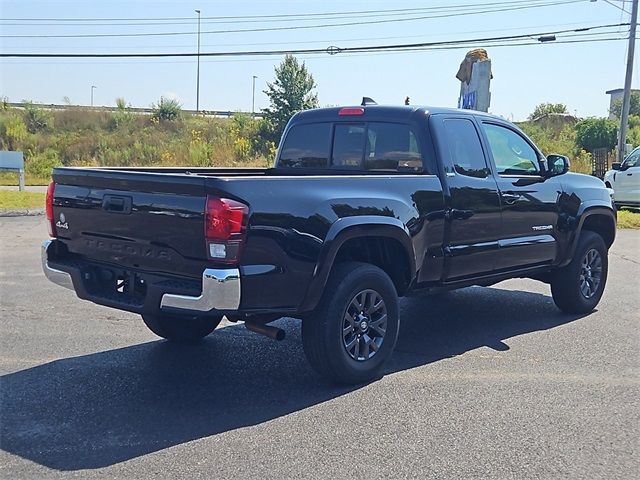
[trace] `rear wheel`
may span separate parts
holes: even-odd
[[[154,315],[142,315],[143,320],[149,329],[157,335],[168,340],[180,342],[194,342],[205,337],[209,334],[218,326],[222,319],[222,316],[212,316],[208,317],[200,316],[189,316],[162,314]]]
[[[365,263],[350,262],[336,265],[325,288],[325,293],[314,313],[303,320],[302,333],[304,351],[312,367],[323,376],[338,383],[355,384],[366,382],[380,376],[384,365],[391,355],[396,344],[399,328],[398,298],[394,284],[386,273],[378,267]]]
[[[594,232],[585,230],[581,234],[573,259],[568,265],[554,272],[551,283],[551,289],[554,302],[562,311],[569,313],[587,313],[592,311],[600,301],[606,284],[608,269],[608,252],[603,238]]]

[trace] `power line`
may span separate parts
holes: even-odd
[[[462,16],[521,10],[578,3],[583,3],[589,0],[570,0],[556,1],[558,0],[545,3],[532,4],[528,1],[526,5],[521,5],[472,11],[467,11],[463,13],[450,13],[435,15],[420,16],[407,18],[378,20],[360,21],[338,23],[276,27],[270,27],[246,29],[236,29],[205,31],[200,33],[205,34],[252,33],[260,32],[309,29],[349,26],[379,24],[392,23]],[[116,37],[138,37],[195,35],[195,32],[153,32],[149,33],[130,33],[108,34],[75,34],[53,35],[49,34],[31,35],[1,35],[0,38],[93,38]]]
[[[547,1],[548,0],[511,0],[509,1],[499,1],[436,6],[395,9],[367,10],[338,12],[323,12],[291,14],[255,15],[231,16],[203,16],[202,20],[228,20],[251,19],[267,19],[290,18],[294,17],[301,18],[305,18],[326,16],[363,15],[368,14],[405,12],[405,13],[456,9],[476,7],[498,6],[522,4],[528,4]],[[136,18],[5,18],[1,21],[29,21],[84,22],[125,21],[138,21],[142,22],[151,21],[174,21],[187,20],[193,23],[193,17],[138,17]]]
[[[379,51],[397,49],[408,49],[439,46],[451,46],[460,44],[479,43],[485,43],[508,40],[529,39],[549,35],[558,35],[566,33],[580,33],[600,29],[617,27],[621,25],[630,25],[626,24],[612,24],[544,32],[531,33],[518,35],[501,36],[432,42],[352,47],[330,47],[326,48],[249,51],[206,52],[202,53],[177,52],[169,53],[0,53],[0,57],[29,58],[136,58],[183,57],[264,56],[295,54],[324,53],[332,54],[358,52]]]
[[[541,47],[546,46],[562,44],[575,44],[604,42],[628,40],[628,36],[616,37],[576,40],[558,40],[554,42],[540,43],[539,41],[494,43],[490,45],[492,49],[506,47],[530,46],[537,45]],[[367,56],[381,56],[401,54],[419,53],[431,51],[454,50],[468,49],[471,45],[461,44],[462,45],[428,47],[402,50],[374,51],[359,53],[349,53],[348,58]],[[202,63],[228,63],[249,62],[272,61],[271,58],[239,58],[220,60],[202,60]],[[6,65],[77,65],[77,62],[26,62],[21,61],[17,62],[6,63]],[[299,58],[303,59],[326,60],[332,60],[337,58],[333,56],[327,56],[325,51],[316,53],[300,54]],[[162,60],[148,61],[143,65],[154,64],[192,64],[192,62],[187,60]],[[82,62],[83,65],[89,64],[96,65],[126,65],[135,66],[143,64],[123,61],[119,62]],[[347,58],[338,56],[337,59],[343,58]]]
[[[322,20],[334,20],[355,18],[371,18],[415,15],[426,11],[457,13],[463,14],[468,11],[478,7],[490,7],[494,8],[507,6],[524,5],[530,6],[537,3],[543,3],[548,4],[550,0],[520,0],[516,1],[489,2],[477,4],[453,5],[405,9],[376,10],[353,12],[343,12],[312,14],[264,15],[237,17],[202,17],[202,24],[220,24],[292,22]],[[117,26],[194,25],[195,21],[193,17],[175,17],[181,19],[169,21],[161,18],[154,19],[150,18],[143,21],[134,21],[97,23],[106,19],[96,19],[88,22],[78,23],[14,23],[6,19],[0,20],[0,25],[9,26],[56,26],[60,27],[97,26]]]
[[[374,41],[385,40],[396,40],[416,38],[425,38],[424,34],[416,35],[401,35],[377,37],[365,37],[315,40],[286,41],[270,42],[226,43],[202,44],[203,47],[229,47],[279,45],[289,45],[296,44],[300,45],[311,44],[325,44],[343,42]],[[439,37],[446,35],[463,33],[472,34],[478,33],[520,31],[530,28],[566,27],[570,26],[578,28],[579,25],[583,25],[584,20],[575,22],[538,25],[537,27],[529,26],[522,26],[507,28],[475,30],[466,30],[463,32],[449,32],[445,34],[441,34],[429,35]],[[127,50],[138,49],[179,48],[187,48],[191,49],[194,45],[190,44],[134,45],[119,46],[118,48]],[[101,49],[112,49],[114,45],[108,46],[99,46],[81,45],[73,48],[88,49],[94,48]],[[50,43],[46,46],[37,48],[53,50],[61,48],[60,46],[52,46]],[[17,47],[30,49],[34,47]],[[620,25],[623,20],[619,18]],[[619,28],[616,32],[620,33]]]

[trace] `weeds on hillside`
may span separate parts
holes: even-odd
[[[238,114],[229,119],[224,119],[187,115],[181,112],[179,103],[162,98],[152,116],[131,113],[124,99],[118,99],[116,112],[73,108],[57,111],[47,111],[31,103],[24,109],[0,108],[0,149],[24,151],[27,183],[48,179],[52,168],[59,166],[191,166],[214,167],[264,166],[271,164],[275,148],[274,144],[261,138],[260,120],[256,120],[247,115]],[[0,181],[14,182],[12,174],[0,174]]]

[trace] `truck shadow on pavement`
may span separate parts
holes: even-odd
[[[358,387],[339,387],[328,384],[312,372],[303,355],[298,321],[283,319],[276,323],[287,331],[288,337],[284,342],[277,343],[247,331],[242,325],[221,328],[197,346],[176,346],[161,340],[83,356],[58,360],[1,377],[0,447],[6,451],[50,468],[66,471],[104,467],[194,440],[247,426],[256,425],[347,394]],[[500,350],[508,349],[503,340],[530,332],[554,328],[580,318],[559,313],[549,297],[540,294],[476,287],[446,294],[445,298],[410,298],[401,301],[402,325],[397,349],[387,369],[387,374],[425,365],[484,346]]]

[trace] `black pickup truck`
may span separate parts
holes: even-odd
[[[48,279],[74,290],[80,299],[140,314],[153,333],[170,340],[193,341],[212,333],[225,314],[231,321],[243,321],[250,330],[281,339],[283,332],[267,323],[284,316],[302,319],[303,347],[310,363],[319,373],[337,382],[360,383],[377,377],[394,349],[400,325],[398,297],[478,285],[486,286],[509,278],[527,277],[550,283],[554,302],[564,312],[583,313],[593,310],[602,296],[607,276],[607,256],[616,232],[616,214],[609,191],[598,178],[570,173],[567,157],[543,154],[513,123],[479,112],[450,109],[369,105],[311,110],[295,114],[285,130],[273,169],[165,168],[56,168],[48,191],[46,209],[51,238],[42,245],[42,265]]]

